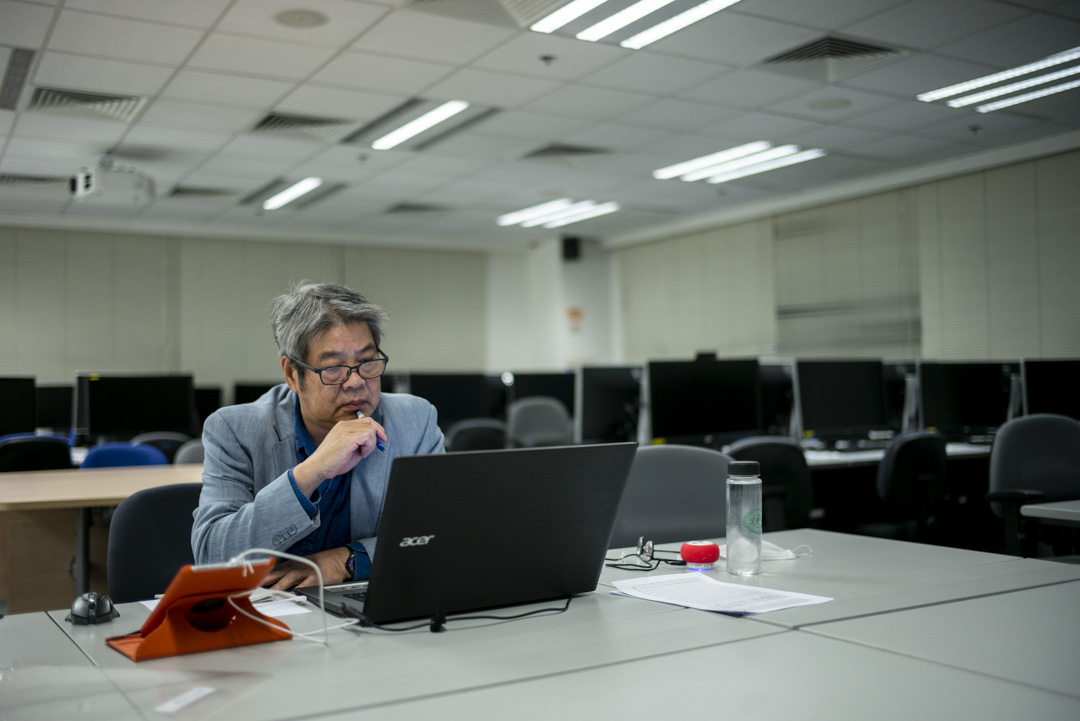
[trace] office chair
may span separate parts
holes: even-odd
[[[448,452],[479,450],[500,449],[506,447],[506,423],[498,419],[486,418],[470,418],[454,422],[447,430],[445,444]]]
[[[640,537],[660,543],[717,538],[724,536],[726,527],[726,482],[729,457],[715,450],[699,447],[676,445],[659,445],[638,447],[608,547],[614,548],[636,546]]]
[[[811,474],[803,451],[798,442],[786,436],[755,436],[736,441],[727,447],[727,455],[734,460],[753,460],[760,464],[763,487],[763,531],[773,531],[808,527],[812,505],[811,484]]]
[[[1021,516],[1020,507],[1029,503],[1052,502],[1080,498],[1080,421],[1064,416],[1053,414],[1035,414],[1010,420],[999,428],[991,449],[988,500],[993,512],[1004,520],[1007,554],[1029,557],[1038,555],[1038,522]]]
[[[544,396],[531,396],[516,400],[508,407],[507,436],[508,445],[512,447],[530,447],[564,445],[572,442],[572,424],[570,416],[564,404],[556,398]]]
[[[164,453],[152,445],[135,445],[128,443],[111,443],[91,447],[80,467],[84,469],[104,467],[136,466],[141,465],[168,465],[168,460]]]
[[[133,445],[149,445],[157,448],[164,453],[169,463],[174,462],[175,454],[182,445],[193,439],[184,433],[162,431],[141,433],[130,440]]]
[[[204,463],[204,449],[201,439],[192,439],[181,445],[177,450],[173,460],[174,464]]]
[[[109,534],[107,573],[109,593],[115,603],[148,600],[165,591],[181,566],[194,563],[191,539],[194,509],[198,506],[202,485],[197,482],[144,489],[133,494],[120,503],[113,516]]]
[[[891,523],[892,532],[872,534],[927,543],[937,541],[946,490],[946,442],[940,435],[923,431],[914,431],[896,436],[890,443],[877,469],[877,493],[888,508],[906,518]],[[879,524],[879,530],[885,527]]]
[[[69,446],[66,438],[58,436],[19,435],[0,439],[0,472],[70,469],[72,466]]]

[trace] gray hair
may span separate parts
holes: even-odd
[[[358,322],[367,323],[376,346],[380,347],[384,330],[388,320],[388,313],[381,307],[371,303],[360,293],[344,286],[335,284],[318,284],[303,282],[289,292],[276,298],[273,303],[271,324],[280,355],[294,361],[305,361],[315,338],[325,331],[338,326]],[[293,364],[298,373],[303,377],[303,369]]]

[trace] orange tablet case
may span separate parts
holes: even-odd
[[[247,564],[222,566],[186,566],[182,567],[138,633],[106,638],[108,645],[135,661],[201,652],[288,639],[292,636],[284,622],[261,615],[245,594],[233,599],[234,604],[264,621],[256,621],[241,614],[229,602],[228,598],[256,588],[274,565],[274,561],[270,559]]]

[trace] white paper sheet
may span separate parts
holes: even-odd
[[[618,593],[633,597],[708,611],[733,614],[755,614],[795,607],[830,602],[832,598],[776,590],[747,585],[721,582],[700,572],[690,572],[613,581]]]

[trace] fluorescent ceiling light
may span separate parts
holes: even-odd
[[[978,103],[997,97],[1080,73],[1080,64],[1073,67],[999,87],[979,93],[952,100],[947,103],[950,107],[958,108]]]
[[[514,225],[531,220],[535,218],[547,216],[553,213],[564,210],[573,204],[569,198],[562,198],[518,211],[502,215],[497,220],[498,226],[507,226]]]
[[[553,13],[543,18],[529,27],[532,31],[544,33],[550,33],[560,28],[602,4],[608,0],[574,0]]]
[[[546,223],[543,227],[549,229],[563,226],[618,211],[621,206],[616,202],[609,202],[603,204],[595,205],[591,208],[581,211],[576,214],[560,218]]]
[[[540,216],[534,217],[521,223],[522,228],[529,228],[539,226],[566,216],[574,215],[578,213],[595,207],[596,202],[589,200],[574,203],[559,210]]]
[[[811,149],[741,169],[723,173],[709,178],[706,182],[716,184],[759,173],[815,159],[826,155],[826,151],[822,149]]]
[[[653,177],[657,179],[670,179],[701,168],[713,166],[723,162],[766,150],[773,146],[769,141],[757,141],[669,166],[653,171]]]
[[[659,40],[739,2],[739,0],[708,0],[703,3],[681,13],[657,25],[647,29],[621,42],[620,46],[632,49],[639,49]]]
[[[279,208],[307,193],[317,188],[323,184],[323,179],[316,177],[308,177],[285,189],[264,201],[261,207],[266,210],[274,210]]]
[[[1080,57],[1080,47],[1056,54],[1035,62],[968,81],[918,95],[917,99],[924,102],[929,102],[957,95],[989,85],[1074,60]]]
[[[704,168],[682,175],[680,179],[687,182],[692,182],[747,167],[757,165],[764,162],[793,155],[799,152],[799,146],[790,144],[769,149],[749,156]]]
[[[377,150],[387,150],[396,146],[465,110],[469,107],[468,101],[454,100],[447,102],[378,139],[372,142],[371,147]]]
[[[1080,80],[1078,80],[1025,94],[1005,99],[977,107],[976,110],[981,113],[985,113],[1018,104],[1026,102],[1075,88],[1080,87]]]
[[[577,39],[593,42],[601,39],[673,2],[675,0],[639,0],[639,1],[598,23],[587,28],[576,35]]]

